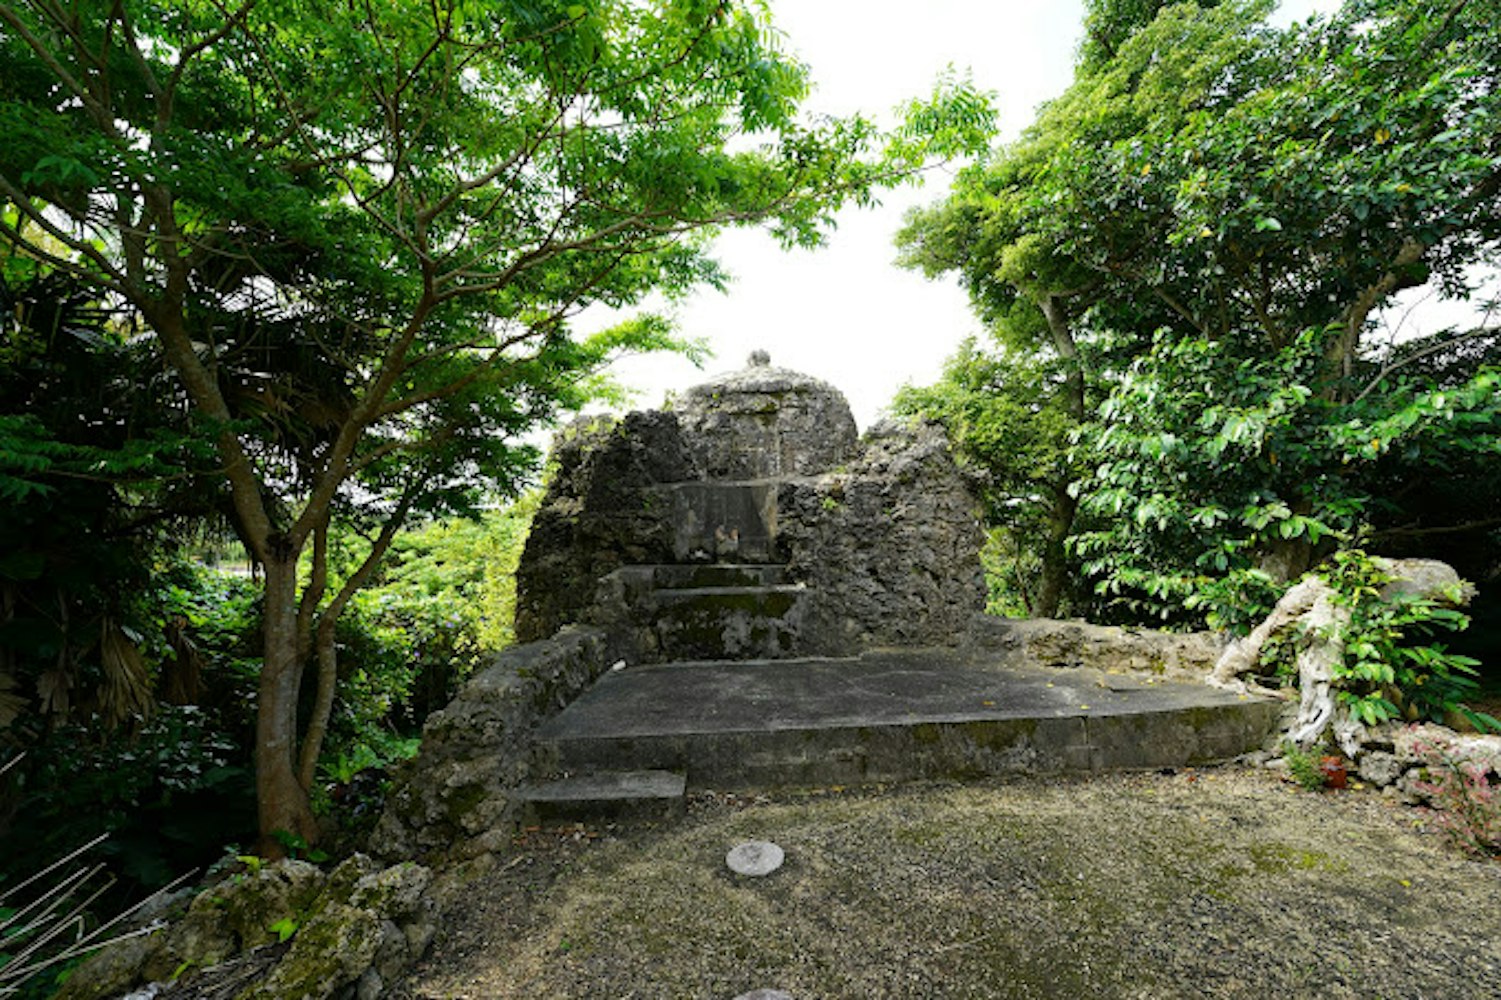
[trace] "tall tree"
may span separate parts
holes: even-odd
[[[1244,55],[1265,34],[1259,23],[1271,6],[1264,0],[1236,3],[1214,12],[1188,5],[1173,9],[1159,24],[1153,20],[1167,4],[1135,1],[1091,3],[1087,19],[1088,32],[1073,86],[1045,108],[1019,139],[961,174],[948,200],[910,215],[898,238],[902,263],[931,275],[956,270],[977,311],[1006,350],[1045,359],[1060,374],[1057,382],[1040,384],[1045,397],[1037,402],[1051,413],[1063,412],[1077,428],[1093,416],[1090,385],[1100,385],[1101,350],[1099,314],[1106,305],[1143,310],[1116,272],[1081,253],[1081,241],[1097,226],[1122,234],[1140,223],[1140,205],[1129,188],[1142,178],[1127,179],[1098,193],[1098,203],[1080,206],[1075,160],[1137,140],[1148,127],[1170,128],[1211,99],[1225,66]],[[1045,491],[1046,527],[1038,552],[1044,570],[1038,614],[1055,615],[1070,574],[1064,548],[1077,516],[1076,464],[1062,463]],[[1145,342],[1161,309],[1148,301],[1144,315],[1114,318],[1110,349],[1126,356]],[[1121,54],[1116,52],[1145,28],[1150,31]]]
[[[672,294],[722,277],[705,250],[714,226],[766,221],[788,242],[815,243],[836,206],[910,173],[928,152],[959,148],[987,129],[986,103],[967,90],[921,107],[885,147],[867,120],[803,121],[804,69],[782,53],[758,8],[726,0],[587,0],[447,0],[308,6],[283,0],[4,0],[0,5],[1,237],[27,254],[80,279],[139,317],[182,386],[197,425],[214,440],[225,496],[244,544],[264,570],[264,660],[259,683],[256,765],[263,850],[276,851],[275,830],[314,839],[307,793],[334,689],[333,624],[411,512],[462,508],[475,488],[505,482],[518,470],[510,436],[576,398],[580,380],[614,350],[672,344],[666,324],[646,316],[589,339],[570,336],[570,319],[590,304],[629,306],[656,288]],[[371,520],[371,558],[332,593],[327,574],[329,524],[341,512]],[[316,708],[308,733],[299,735],[296,713],[305,673],[317,664]],[[311,578],[300,584],[298,566],[310,554]]]
[[[948,202],[913,221],[910,253],[927,268],[956,268],[985,310],[1025,299],[1043,275],[1069,274],[1062,287],[1086,289],[1074,317],[1111,390],[1080,445],[1091,478],[1074,486],[1097,525],[1075,541],[1108,591],[1152,611],[1181,616],[1185,600],[1233,617],[1253,611],[1339,539],[1354,545],[1404,522],[1412,483],[1472,465],[1495,451],[1496,410],[1490,373],[1473,364],[1457,382],[1427,381],[1416,361],[1496,341],[1485,325],[1390,348],[1378,338],[1375,317],[1397,292],[1428,282],[1444,297],[1465,298],[1475,265],[1495,264],[1501,239],[1501,140],[1493,126],[1501,97],[1501,38],[1485,4],[1431,0],[1355,0],[1329,20],[1278,31],[1265,25],[1266,3],[1153,6],[1149,19],[1123,18],[1131,30],[1081,63],[1073,88],[1046,108],[1021,142],[970,173]],[[1450,524],[1425,522],[1423,532],[1474,527],[1467,515]]]

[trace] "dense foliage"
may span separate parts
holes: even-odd
[[[193,472],[204,467],[205,448],[185,434],[170,406],[152,408],[151,396],[168,403],[173,397],[149,355],[81,285],[64,274],[44,272],[33,260],[0,255],[0,475],[0,696],[0,729],[25,713],[64,721],[79,712],[101,714],[112,726],[126,723],[149,704],[136,636],[149,629],[152,611],[139,599],[150,587],[152,555],[192,521],[213,514]]]
[[[1457,607],[1462,597],[1459,593],[1422,597],[1406,593],[1393,600],[1384,593],[1391,577],[1359,549],[1337,552],[1319,572],[1351,616],[1343,636],[1344,656],[1335,669],[1336,696],[1343,709],[1368,726],[1391,720],[1423,720],[1443,723],[1461,715],[1483,729],[1501,730],[1501,721],[1470,709],[1465,701],[1477,694],[1476,660],[1448,652],[1445,646],[1432,640],[1467,627],[1468,619]]]
[[[1501,331],[1487,324],[1415,335],[1381,322],[1401,291],[1425,285],[1434,298],[1465,300],[1501,251],[1501,30],[1487,4],[1430,0],[1352,0],[1332,17],[1278,30],[1266,24],[1267,2],[1235,0],[1221,4],[1094,3],[1073,87],[1043,110],[1023,137],[964,174],[947,201],[913,216],[901,238],[906,261],[931,272],[957,271],[1001,343],[997,355],[961,354],[939,386],[907,396],[914,408],[948,420],[960,443],[1002,489],[1001,511],[1037,510],[1069,523],[1068,574],[1096,590],[1098,617],[1244,628],[1265,613],[1288,583],[1343,549],[1448,556],[1471,574],[1490,574],[1501,546],[1496,455],[1501,452]],[[1034,438],[1059,435],[1058,413],[1072,417],[1070,461],[1059,466],[1078,508],[1060,502],[1051,483],[1027,477]],[[1037,415],[1021,425],[959,417],[978,405]],[[987,389],[960,374],[989,367]],[[1045,562],[1044,535],[1034,532],[1031,551]],[[955,409],[955,394],[992,398]],[[1056,373],[1039,384],[1033,373],[1041,366]]]
[[[261,588],[240,567],[157,561],[145,576],[135,606],[154,615],[138,619],[150,708],[122,725],[109,726],[95,708],[57,716],[25,711],[6,730],[0,757],[10,764],[0,804],[9,851],[0,862],[0,887],[13,886],[100,834],[109,835],[87,858],[104,862],[115,885],[101,901],[106,911],[117,911],[178,876],[189,875],[248,847],[255,835],[252,765],[255,690],[261,662]],[[361,593],[337,631],[342,675],[313,798],[323,824],[338,831],[340,844],[352,844],[377,816],[389,765],[414,753],[422,723],[490,653],[510,642],[514,573],[535,501],[530,495],[522,502],[478,517],[430,522],[396,536],[385,572]],[[342,537],[340,565],[358,565],[364,545],[357,536]]]
[[[1309,551],[1269,573],[1271,584],[1300,572],[1326,536],[1401,526],[1406,513],[1393,482],[1475,469],[1496,449],[1493,375],[1483,367],[1496,354],[1496,336],[1485,328],[1395,345],[1380,343],[1371,317],[1399,289],[1430,280],[1444,295],[1464,296],[1469,267],[1493,260],[1498,240],[1495,109],[1498,67],[1493,27],[1473,4],[1354,3],[1329,21],[1277,32],[1264,26],[1265,4],[1231,3],[1204,9],[1188,4],[1165,7],[1106,59],[1083,62],[1073,89],[1048,107],[1021,141],[968,174],[948,202],[916,217],[904,235],[909,261],[935,270],[956,268],[1005,342],[1048,346],[1037,334],[1063,310],[1072,343],[1042,353],[1072,354],[1110,396],[1087,413],[1095,426],[1084,451],[1093,478],[1075,489],[1107,526],[1079,543],[1109,587],[1162,609],[1242,570],[1268,569],[1267,558],[1294,542]]]
[[[345,784],[362,769],[382,767],[413,752],[424,719],[452,699],[461,683],[491,655],[514,641],[515,572],[539,495],[533,490],[511,505],[467,518],[449,518],[418,525],[397,535],[379,573],[355,599],[339,630],[341,675],[322,772],[328,783]],[[347,539],[353,551],[342,554],[344,563],[353,566],[363,560],[360,540]]]
[[[964,88],[909,107],[906,125],[883,137],[864,119],[807,121],[797,110],[807,88],[803,68],[784,54],[756,8],[727,0],[660,3],[457,0],[314,7],[278,0],[248,0],[231,11],[196,0],[54,3],[49,0],[6,0],[0,8],[0,237],[20,257],[78,281],[141,338],[174,388],[138,399],[177,409],[188,433],[212,443],[215,497],[264,576],[255,768],[263,849],[277,851],[276,830],[311,841],[317,833],[308,802],[335,699],[339,623],[408,518],[468,511],[484,493],[512,490],[535,458],[516,436],[587,396],[591,376],[614,352],[680,346],[663,320],[639,315],[592,337],[573,336],[570,320],[589,305],[630,307],[655,290],[670,296],[723,277],[706,252],[708,234],[718,225],[767,222],[788,242],[816,243],[836,207],[910,174],[929,155],[961,150],[987,134],[987,102]],[[370,536],[365,561],[336,580],[329,560],[336,532],[351,528]],[[305,679],[315,690],[311,710],[299,718]]]

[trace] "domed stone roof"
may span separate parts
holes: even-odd
[[[675,408],[689,444],[709,479],[742,480],[815,475],[832,469],[849,460],[857,451],[859,435],[846,397],[830,384],[800,372],[771,366],[769,357],[763,350],[751,354],[746,367],[686,390]]]

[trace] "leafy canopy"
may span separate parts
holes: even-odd
[[[1501,142],[1493,126],[1501,97],[1501,36],[1485,5],[1417,0],[1355,0],[1330,19],[1277,31],[1265,25],[1266,3],[1091,5],[1091,21],[1121,28],[1103,45],[1087,43],[1074,83],[1017,142],[965,174],[947,201],[913,217],[903,238],[907,260],[932,272],[955,269],[1004,343],[1051,353],[1062,308],[1083,369],[1104,402],[1081,421],[1076,454],[1089,475],[1074,483],[1085,528],[1073,542],[1086,570],[1128,616],[1198,617],[1237,626],[1256,615],[1286,581],[1338,545],[1368,544],[1391,551],[1451,532],[1484,532],[1495,523],[1472,515],[1462,495],[1475,486],[1494,498],[1497,483],[1484,472],[1498,449],[1494,331],[1481,327],[1400,343],[1382,342],[1374,318],[1401,290],[1428,283],[1443,297],[1466,298],[1476,267],[1495,263],[1501,231]],[[1434,483],[1466,484],[1440,503]]]
[[[816,244],[837,208],[911,176],[928,158],[979,147],[989,134],[988,100],[961,85],[907,106],[905,124],[885,137],[865,118],[812,119],[800,114],[807,72],[784,52],[760,5],[722,0],[588,0],[446,0],[310,6],[290,0],[247,0],[231,8],[202,0],[0,0],[0,228],[16,255],[78,278],[148,335],[183,393],[170,399],[213,444],[224,506],[266,580],[257,773],[264,845],[277,829],[312,839],[306,796],[333,702],[336,624],[409,516],[470,509],[483,490],[512,490],[534,462],[515,437],[586,398],[600,365],[618,351],[684,347],[664,319],[640,314],[594,336],[575,336],[571,321],[590,305],[632,307],[654,290],[672,296],[724,277],[706,251],[716,227],[765,222],[787,243]],[[366,561],[331,586],[330,526],[339,520],[365,527],[373,536]],[[296,739],[301,682],[316,659],[318,691],[307,733]],[[297,566],[310,549],[313,569],[301,582]]]

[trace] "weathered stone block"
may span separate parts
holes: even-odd
[[[1367,751],[1360,756],[1358,767],[1358,773],[1362,779],[1382,788],[1394,784],[1403,772],[1403,765],[1394,754],[1381,751]]]
[[[856,454],[857,429],[846,400],[838,390],[824,382],[796,372],[772,367],[755,356],[747,368],[685,391],[676,407],[686,442],[699,467],[710,480],[750,480],[814,475],[833,469]]]

